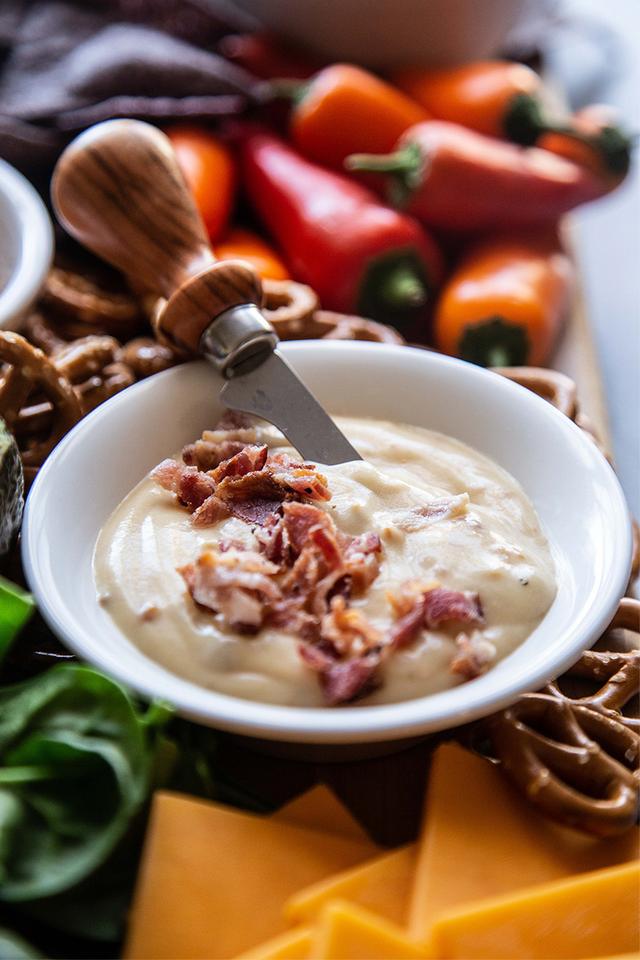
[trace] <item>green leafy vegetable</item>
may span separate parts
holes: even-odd
[[[35,610],[35,604],[31,595],[16,585],[0,576],[0,662],[17,634],[30,618]]]
[[[16,934],[3,928],[0,928],[0,960],[39,960],[43,955],[38,952],[28,943]]]
[[[56,895],[85,879],[107,859],[148,794],[154,724],[166,718],[166,712],[153,710],[153,723],[147,723],[126,691],[115,682],[89,668],[74,664],[58,666],[25,683],[0,689],[0,899],[16,902]]]

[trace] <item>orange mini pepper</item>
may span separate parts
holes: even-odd
[[[205,129],[194,125],[180,124],[164,130],[171,142],[184,177],[190,189],[211,240],[216,241],[225,230],[233,207],[236,185],[235,163],[229,149],[216,136]]]
[[[258,234],[240,227],[235,227],[230,230],[223,239],[214,245],[214,255],[220,260],[240,258],[251,263],[262,279],[283,280],[290,279],[290,275],[284,263],[280,257]]]
[[[520,112],[526,112],[525,104],[538,106],[543,83],[537,73],[525,65],[508,61],[482,61],[460,66],[436,69],[417,68],[400,70],[393,74],[394,82],[431,113],[433,117],[461,124],[489,136],[512,138],[509,133],[511,125],[517,123]]]
[[[572,264],[557,242],[557,238],[546,235],[486,239],[468,250],[444,287],[436,307],[434,322],[434,345],[441,351],[484,366],[541,365],[548,361],[569,306],[573,280]]]
[[[385,152],[390,150],[400,135],[410,126],[429,117],[425,109],[398,90],[364,69],[348,64],[333,64],[316,73],[308,82],[296,85],[292,90],[294,104],[290,118],[290,136],[300,152],[317,163],[341,170],[345,157],[354,152]]]
[[[593,116],[587,120],[583,114],[602,107],[590,108],[572,118],[556,119],[549,115],[542,78],[526,65],[509,61],[495,60],[478,62],[461,66],[429,70],[424,68],[402,69],[393,74],[393,81],[436,118],[459,124],[489,136],[507,139],[524,146],[539,145],[579,163],[586,157],[589,168],[602,176],[622,179],[628,171],[631,152],[631,139],[614,124],[609,116],[606,121],[593,122]]]

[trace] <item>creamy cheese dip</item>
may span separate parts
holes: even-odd
[[[415,642],[395,652],[380,668],[381,686],[358,703],[377,704],[408,700],[458,685],[463,679],[450,670],[460,630],[475,631],[494,646],[496,662],[514,650],[538,625],[553,601],[556,589],[553,561],[534,509],[517,482],[491,460],[452,438],[419,428],[369,419],[337,418],[337,422],[365,460],[320,469],[327,477],[332,500],[316,505],[329,511],[339,529],[352,536],[373,530],[382,540],[380,573],[364,595],[352,601],[382,633],[395,622],[386,593],[397,593],[408,580],[437,581],[445,588],[478,592],[486,621],[479,627],[455,624],[422,631]],[[225,538],[255,546],[251,525],[232,517],[208,527],[194,527],[188,512],[166,491],[147,477],[123,500],[100,533],[93,559],[99,600],[121,630],[149,657],[176,674],[210,689],[245,699],[298,706],[325,706],[317,675],[300,659],[296,637],[268,626],[255,636],[240,636],[219,625],[216,616],[195,606],[177,569],[194,561],[204,550]],[[259,425],[257,442],[297,455],[270,425]],[[429,516],[429,503],[454,498],[444,515]]]

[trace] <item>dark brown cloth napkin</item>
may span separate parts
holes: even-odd
[[[251,100],[254,78],[214,52],[216,43],[228,32],[249,29],[253,26],[222,0],[0,0],[0,156],[39,181],[48,175],[62,147],[77,132],[98,121],[119,116],[147,118],[158,122],[181,118],[212,118],[239,113]]]

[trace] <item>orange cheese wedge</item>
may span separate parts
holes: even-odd
[[[252,948],[235,960],[307,960],[310,954],[312,939],[312,932],[310,927],[299,927]]]
[[[593,957],[606,952],[622,953],[640,949],[640,864],[636,862],[594,872],[524,890],[513,896],[482,901],[457,912],[444,915],[434,923],[432,930],[433,945],[436,956],[445,960],[543,960],[570,960]]]
[[[370,912],[349,903],[337,900],[330,903],[326,906],[315,929],[310,956],[314,960],[418,960],[434,956],[427,948],[411,941],[402,929]]]
[[[402,926],[406,924],[408,903],[415,866],[415,845],[413,844],[369,860],[363,864],[321,881],[294,894],[285,904],[284,913],[288,920],[297,923],[313,922],[331,900],[340,899],[357,904]]]
[[[363,829],[347,809],[326,785],[321,784],[314,787],[285,805],[273,814],[273,819],[280,820],[357,839],[367,840]]]
[[[222,806],[163,791],[155,794],[138,880],[125,952],[128,960],[229,959],[283,931],[287,927],[282,915],[283,904],[295,891],[371,857],[376,848],[370,843],[239,812]]]
[[[547,822],[515,790],[494,765],[454,744],[445,744],[436,751],[432,764],[410,908],[409,931],[417,940],[427,939],[435,918],[442,912],[483,898],[512,893],[523,888],[631,860],[638,856],[639,830],[631,830],[621,837],[602,840],[589,838]]]

